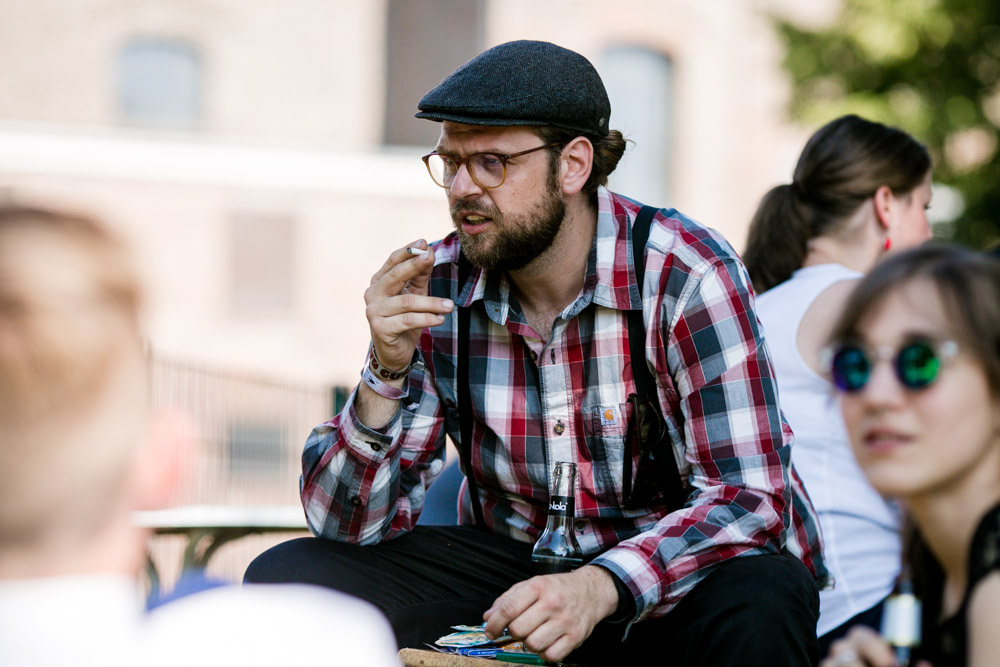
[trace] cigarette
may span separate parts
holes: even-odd
[[[408,254],[418,256],[426,255],[428,251],[412,247],[407,247],[406,250]]]

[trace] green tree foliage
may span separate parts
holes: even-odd
[[[794,81],[792,116],[814,127],[842,114],[852,113],[904,128],[927,145],[935,161],[935,180],[959,190],[966,206],[954,225],[954,239],[981,248],[1000,242],[1000,152],[997,147],[1000,124],[1000,0],[845,0],[835,23],[817,30],[804,29],[777,18],[776,25],[787,47],[784,64]]]

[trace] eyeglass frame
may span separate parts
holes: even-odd
[[[464,157],[450,156],[434,151],[421,157],[433,182],[440,187],[447,189],[451,189],[451,184],[446,185],[438,182],[434,175],[430,165],[430,158],[437,156],[443,158],[447,157],[456,163],[455,178],[463,164],[474,183],[483,189],[490,190],[501,187],[506,182],[507,162],[511,159],[545,149],[563,145],[563,142],[553,142],[548,144],[512,154],[506,154],[487,151],[473,153]],[[469,161],[480,155],[490,155],[499,159],[503,171],[501,181],[497,185],[489,186],[483,184],[476,177],[473,170],[468,167]],[[454,177],[451,182],[454,183]]]
[[[884,361],[890,363],[895,378],[906,391],[918,392],[937,382],[941,370],[959,354],[960,348],[957,342],[950,339],[940,340],[924,337],[914,337],[895,347],[889,345],[873,346],[854,341],[838,341],[825,346],[820,350],[821,367],[825,370],[826,377],[837,391],[844,394],[855,394],[863,390],[869,383],[876,364]],[[931,348],[940,365],[933,378],[922,385],[913,386],[905,380],[899,367],[900,356],[905,349],[918,344],[926,344]],[[852,389],[839,386],[834,376],[833,363],[839,353],[848,348],[853,348],[861,351],[869,367],[868,376],[862,385]]]

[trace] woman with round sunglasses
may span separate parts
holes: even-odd
[[[1000,647],[1000,475],[1000,260],[957,247],[929,245],[889,259],[873,270],[851,294],[834,328],[826,357],[855,456],[873,487],[885,496],[899,499],[914,527],[906,551],[916,593],[923,603],[921,642],[910,664],[996,666]],[[855,627],[846,638],[833,643],[824,667],[851,665],[894,666],[893,653],[872,629]]]
[[[778,381],[780,406],[795,435],[792,458],[819,515],[827,559],[836,586],[820,592],[821,611],[817,629],[822,656],[832,640],[844,635],[853,624],[879,625],[883,601],[890,592],[899,569],[898,512],[871,488],[852,457],[840,415],[825,380],[819,352],[850,289],[889,251],[913,246],[931,238],[925,211],[930,201],[931,160],[925,148],[905,132],[852,115],[839,118],[819,129],[808,141],[795,168],[792,182],[772,189],[763,198],[751,224],[744,260],[758,296],[757,307]]]

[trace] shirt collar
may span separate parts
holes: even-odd
[[[579,296],[562,314],[568,319],[576,315],[592,302],[615,310],[632,310],[642,308],[633,266],[631,243],[631,224],[641,205],[629,199],[613,193],[603,187],[599,187],[597,193],[598,210],[597,229],[588,259],[584,286]],[[498,324],[505,325],[511,311],[511,285],[505,273],[498,271],[489,271],[473,266],[465,283],[459,286],[458,305],[466,306],[483,299],[488,316]]]

